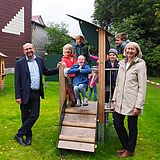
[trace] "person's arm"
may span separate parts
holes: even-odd
[[[92,71],[89,65],[85,65],[81,67],[83,68],[79,71],[81,72],[79,73],[90,74]]]
[[[95,61],[99,60],[98,56],[96,56],[89,54],[90,58]]]
[[[73,74],[81,72],[80,71],[80,69],[78,65],[75,66],[74,64],[68,71],[67,74]]]
[[[141,109],[143,109],[144,104],[145,100],[146,90],[147,77],[146,70],[146,66],[144,62],[140,67],[138,73],[138,79],[137,77],[138,81],[138,87],[139,85],[138,90],[138,94],[136,103],[135,107],[133,111],[133,115],[138,115]]]
[[[47,76],[51,75],[55,75],[59,73],[59,69],[60,63],[59,65],[58,63],[56,68],[48,69],[45,65],[44,60],[41,58],[38,59],[37,57],[37,62],[40,63],[40,64],[42,68],[42,73]]]
[[[20,77],[21,79],[20,74],[20,64],[17,60],[15,67],[14,81],[15,91],[15,98],[17,103],[20,104],[22,103],[21,94],[20,90],[20,86],[21,82],[20,84]]]

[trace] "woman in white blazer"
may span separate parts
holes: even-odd
[[[114,117],[114,126],[115,128],[123,148],[122,149],[117,151],[117,156],[120,157],[126,157],[133,156],[136,144],[137,137],[138,131],[137,125],[138,121],[138,115],[142,114],[143,112],[143,108],[145,99],[146,91],[146,80],[147,82],[146,66],[145,61],[141,59],[142,57],[142,53],[139,45],[135,42],[131,42],[126,45],[124,52],[125,57],[124,59],[120,61],[119,66],[120,65],[117,77],[115,90],[114,93],[112,101],[112,106],[115,110]],[[124,120],[127,115],[128,119],[128,127],[129,133],[127,133],[127,131],[125,127],[124,126]]]

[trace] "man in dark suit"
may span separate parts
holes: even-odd
[[[27,43],[23,45],[24,57],[17,61],[16,60],[15,71],[15,98],[17,103],[20,104],[21,115],[22,119],[22,125],[15,136],[15,140],[20,144],[24,146],[29,145],[31,144],[32,140],[32,128],[39,116],[40,106],[40,96],[43,100],[44,98],[44,93],[42,79],[42,74],[47,75],[53,75],[58,74],[59,64],[57,64],[57,68],[51,69],[47,69],[44,63],[42,58],[39,57],[34,54],[35,51],[32,44],[31,43]],[[26,139],[24,141],[24,137],[25,135]]]

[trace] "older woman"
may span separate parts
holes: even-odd
[[[117,156],[120,157],[126,157],[133,156],[136,144],[138,131],[137,125],[138,121],[138,115],[142,114],[143,113],[143,109],[146,92],[146,82],[147,78],[146,71],[146,66],[145,61],[141,59],[142,55],[141,49],[140,49],[139,45],[135,42],[131,42],[126,45],[124,52],[125,58],[119,62],[120,65],[117,77],[115,90],[114,93],[112,100],[112,106],[115,110],[114,117],[114,126],[115,128],[123,148],[123,149],[117,151]],[[128,127],[129,133],[127,133],[127,131],[125,127],[124,126],[124,121],[126,115],[128,118]]]

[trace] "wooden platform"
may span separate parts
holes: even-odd
[[[63,117],[61,129],[59,135],[58,148],[75,150],[91,152],[95,152],[95,147],[96,139],[95,141],[96,136],[96,132],[97,114],[97,102],[89,102],[89,105],[87,106],[75,107],[66,108],[64,112],[65,112]]]

